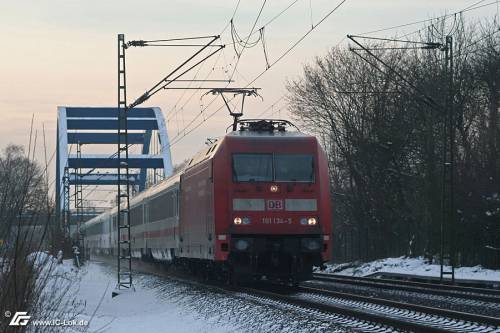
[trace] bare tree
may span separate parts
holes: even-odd
[[[47,319],[56,314],[58,319],[69,319],[78,312],[78,308],[73,304],[74,298],[66,294],[73,285],[74,276],[70,278],[58,268],[54,258],[50,253],[51,249],[55,250],[57,245],[52,243],[51,234],[51,229],[56,228],[53,212],[54,206],[49,197],[47,183],[44,171],[21,146],[10,145],[4,151],[0,159],[0,300],[0,311],[4,316],[0,323],[0,331],[5,332],[49,332],[60,331],[64,328],[52,326],[8,326],[10,320],[5,314],[13,314],[17,312],[27,312],[35,319]]]
[[[313,64],[305,66],[302,77],[288,83],[288,103],[293,116],[302,127],[320,138],[328,153],[334,204],[334,254],[338,260],[372,259],[389,256],[410,255],[426,255],[431,258],[439,251],[439,227],[441,219],[441,204],[444,107],[448,92],[443,55],[439,50],[377,50],[377,55],[409,81],[411,86],[400,80],[384,67],[346,50],[334,48],[325,57],[315,59]],[[455,57],[453,102],[456,121],[457,142],[456,197],[459,218],[456,222],[458,251],[461,263],[499,266],[498,257],[491,248],[500,248],[500,224],[492,222],[500,216],[498,193],[500,188],[498,155],[500,126],[498,120],[500,65],[498,30],[493,24],[482,24],[465,25],[461,19],[454,30],[454,45]],[[420,38],[425,41],[445,38],[445,25],[432,29],[442,33],[430,35],[430,30]],[[434,100],[434,106],[424,100]]]

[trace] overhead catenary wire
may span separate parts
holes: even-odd
[[[243,52],[237,49],[237,45],[238,45],[243,49],[247,48],[251,48],[255,46],[259,43],[260,39],[260,36],[256,39],[253,41],[249,41],[249,39],[251,35],[249,35],[246,41],[241,37],[239,35],[237,31],[233,21],[231,21],[231,37],[233,42],[232,44],[236,54],[239,58],[241,52]]]
[[[267,49],[265,40],[264,31],[264,27],[260,28],[262,29],[259,29],[260,34],[260,38],[262,45],[263,50],[266,64],[266,69],[269,69],[269,62]]]
[[[259,30],[252,33],[253,34],[258,33],[266,27],[274,22],[296,4],[300,0],[294,0],[270,19],[263,24]],[[222,36],[223,34],[231,24],[231,22],[234,18],[240,4],[240,0],[239,0],[232,14],[230,19],[219,35]],[[196,94],[197,92],[196,90],[187,100],[183,105],[184,106],[188,104]],[[234,72],[242,77],[247,81],[234,65],[234,68],[231,74],[234,75]],[[228,67],[228,65],[225,59],[225,48],[222,51],[226,69],[233,64],[230,63]],[[216,99],[215,97],[207,106],[207,107],[211,105]],[[265,47],[265,58],[267,55],[267,47],[263,46]],[[237,57],[234,55],[232,61]],[[268,60],[266,60],[266,67],[268,64]],[[175,112],[177,116],[177,112],[182,111],[182,107],[181,110]],[[250,36],[246,36],[241,39],[243,39]],[[201,89],[202,87],[200,84],[199,88]],[[225,45],[231,45],[226,43],[225,43]],[[228,74],[228,80],[230,77]],[[207,77],[211,74],[209,73]]]
[[[266,70],[258,75],[249,85],[254,82],[263,75],[268,68],[266,68]],[[468,7],[471,7],[473,8],[469,9],[470,10],[476,9],[471,6],[474,6],[485,1],[486,0],[483,0],[478,2]],[[233,13],[233,19],[236,12],[240,3],[240,1],[238,1],[237,5]],[[298,0],[294,1],[283,11],[285,11],[286,10],[295,4]],[[272,63],[273,64],[269,66],[269,68],[276,64],[280,59],[278,59],[278,60]],[[171,146],[180,140],[174,140],[176,141],[172,143],[168,146]],[[212,116],[212,114],[210,114],[207,119],[210,119]],[[493,3],[490,3],[482,6],[480,7],[486,6],[491,4]],[[198,125],[194,128],[198,128],[202,124]],[[230,25],[229,22],[225,29],[223,31]],[[260,28],[258,31],[254,32],[255,33],[260,32]],[[191,133],[192,131],[191,129],[187,134]],[[236,66],[234,71],[233,69],[233,75],[236,69]],[[430,21],[428,20],[424,20],[423,22]],[[498,4],[498,1],[494,2],[494,3]],[[449,14],[445,16],[451,16],[451,14]],[[194,95],[197,93],[195,92],[192,94]],[[313,26],[311,30],[315,27]],[[282,55],[285,56],[286,56],[286,54]],[[280,101],[283,97],[283,96],[280,99]],[[176,138],[178,137],[174,137],[174,139]],[[185,136],[184,134],[183,138]],[[209,104],[207,107],[208,108]]]
[[[204,116],[203,114],[206,109],[211,105],[214,103],[217,98],[218,97],[213,97],[206,107],[201,110],[184,128],[183,131],[187,128],[197,120],[200,116]],[[245,42],[245,46],[253,31],[254,30],[261,15],[267,0],[264,0],[261,6],[257,16],[254,22],[251,30]],[[236,63],[233,68],[233,70],[228,80],[230,82],[225,86],[228,87],[233,78],[242,55],[243,51],[245,48],[241,49],[243,50],[238,54]],[[179,135],[175,136],[170,140],[175,140],[178,136]],[[202,121],[206,121],[205,117]]]
[[[200,115],[204,111],[213,103],[209,103],[203,111],[194,119],[183,129],[184,130],[179,131],[184,133],[180,136],[178,135],[173,138],[169,146],[170,147],[179,141],[184,137],[192,132],[221,109],[221,107],[207,117],[204,118],[202,122],[196,125],[192,128],[188,130],[191,125]],[[327,17],[325,17],[314,26],[307,33],[279,58],[269,66],[269,68],[278,62],[284,57],[304,38],[318,25],[323,21]],[[403,26],[413,25],[419,23],[428,22],[433,20],[436,18],[433,18],[410,23],[403,25],[387,28],[369,32],[363,33],[361,34],[366,34],[393,29]],[[484,2],[485,1],[480,1],[470,6],[463,10],[458,12],[462,12],[476,9],[496,3],[497,2],[489,3],[484,5],[473,7],[477,4]],[[247,85],[249,85],[253,83],[265,73],[265,71],[263,71],[253,80]],[[294,0],[285,10],[286,10],[296,3]],[[449,17],[455,13],[451,14],[444,15],[441,17]],[[342,2],[340,5],[344,4]],[[234,75],[234,69],[233,72]]]
[[[269,69],[280,61],[287,55],[299,44],[315,29],[322,23],[332,14],[342,6],[347,0],[344,0],[339,3],[331,10],[324,15],[320,21],[314,25],[303,35],[282,54],[272,63],[268,65],[270,66],[259,74],[250,82],[245,86],[247,87],[254,83],[257,80]],[[182,139],[182,138],[191,133],[202,125],[207,120],[211,118],[224,107],[222,105],[202,121],[189,130],[184,129],[184,134],[180,138],[177,136],[171,139],[170,147]],[[190,123],[187,127],[189,127],[200,115],[199,113]]]
[[[215,37],[214,35],[210,35],[206,36],[197,36],[191,37],[173,38],[168,39],[150,40],[142,40],[143,42],[148,43],[164,42],[177,41],[189,40],[206,39],[211,39]]]
[[[349,35],[352,37],[357,38],[361,38],[375,40],[404,43],[417,44],[429,45],[430,44],[437,44],[439,43],[434,43],[418,41],[405,40],[389,38],[373,37],[369,37],[361,35]]]
[[[230,25],[230,23],[234,18],[239,7],[241,0],[238,0],[234,10],[232,14],[230,19],[220,34],[221,35],[225,32]]]
[[[456,54],[454,55],[457,57],[468,55],[468,54],[477,52],[482,49],[479,49],[467,52],[467,49],[491,37],[492,37],[499,32],[500,32],[500,28],[497,28],[497,29],[490,33],[485,35],[478,39],[464,46],[464,49]],[[497,47],[500,44],[496,44]]]
[[[188,129],[194,121],[190,122],[183,130],[179,131],[184,134],[175,136],[172,140],[169,146],[170,147],[175,144],[181,139],[192,132],[197,128],[203,123],[209,119],[222,108],[219,108],[212,113],[205,117],[203,121],[199,123],[192,128]],[[279,58],[271,64],[269,68],[273,66],[289,53],[301,40],[298,40],[296,44],[292,45],[293,46]],[[466,11],[472,10],[486,6],[496,3],[496,2],[491,3],[479,6],[473,7],[476,3],[461,11],[461,12]],[[436,19],[432,19],[422,20],[403,25],[405,26],[419,23],[428,22]],[[250,85],[263,75],[267,71],[263,71],[253,80],[247,85]],[[388,30],[387,28],[385,29],[379,29],[379,30],[366,33],[361,34],[366,34],[381,31]],[[201,113],[207,109],[211,104],[210,102]],[[448,14],[441,17],[449,17],[454,14]],[[311,32],[309,30],[306,34],[306,36]],[[392,30],[397,27],[391,27]],[[484,2],[483,0],[477,3]],[[321,23],[321,20],[316,26]],[[292,6],[296,1],[291,4]],[[306,37],[304,35],[302,39]],[[315,26],[313,26],[312,30]],[[194,118],[200,118],[199,117]]]
[[[472,5],[458,11],[449,14],[445,14],[434,18],[425,19],[411,22],[393,26],[373,30],[360,33],[356,35],[365,35],[392,30],[409,26],[420,24],[453,16],[456,14],[462,13],[493,5],[498,3],[498,0],[490,3],[478,5],[486,0],[482,0]],[[421,31],[420,29],[415,32]]]
[[[201,59],[201,60],[190,66],[190,67],[179,74],[172,79],[169,78],[179,71],[192,60],[200,54],[217,40],[220,36],[214,36],[211,41],[206,44],[192,55],[186,60],[178,66],[166,76],[162,79],[133,102],[129,107],[130,108],[134,107],[142,103],[157,93],[171,83],[202,63],[206,60],[211,57],[222,49],[224,45],[217,47],[217,49]]]
[[[479,7],[473,7],[469,6],[466,10],[462,10],[461,12],[475,9],[489,5],[494,4],[492,3],[488,3],[490,4],[483,5]],[[186,132],[184,136],[187,135],[193,131],[200,126],[203,122]],[[265,71],[261,73],[254,79],[254,80],[249,83],[249,85],[256,81],[261,76],[265,73]],[[434,105],[435,107],[435,101],[430,101],[426,100],[423,102]],[[208,116],[207,119],[211,118],[212,116],[220,110],[220,108],[213,113]],[[176,141],[172,142],[172,145],[178,142],[179,140],[178,138]],[[422,21],[418,21],[421,22],[427,22],[431,20],[424,20]],[[275,64],[276,62],[280,60],[280,58],[278,58],[278,60],[274,62],[271,66]],[[449,15],[444,15],[450,17],[453,14],[447,14]],[[321,21],[316,25],[316,26],[321,23]],[[286,56],[286,52],[283,56],[282,57]],[[477,3],[484,2],[482,1],[481,1]],[[271,108],[272,106],[267,109],[267,110]]]
[[[344,0],[339,3],[332,9],[325,14],[321,19],[294,43],[283,53],[274,61],[270,64],[269,68],[275,65],[279,62],[285,57],[298,45],[314,30],[343,5],[347,0]],[[170,147],[179,142],[182,138],[191,133],[198,128],[205,122],[212,117],[223,108],[223,104],[213,112],[211,113],[199,123],[192,128],[188,130],[184,128],[184,133],[181,137],[177,136],[172,139],[170,144],[165,147]],[[246,86],[247,87],[251,85],[263,75],[268,71],[268,68],[257,75],[253,80],[249,82]]]
[[[268,26],[280,17],[285,13],[299,1],[300,0],[295,0],[290,3],[283,9],[270,19],[263,24],[259,29],[259,30],[252,32],[252,36],[254,34],[257,34],[261,28],[264,28]],[[247,36],[241,38],[243,39],[247,38],[251,35],[247,35]],[[228,26],[230,23],[229,21]],[[230,44],[225,44],[228,45]]]
[[[174,111],[174,115],[170,116],[172,117],[167,117],[167,122],[168,122],[175,116],[177,120],[177,114],[183,110],[183,109],[196,94],[199,90],[195,90],[190,96],[187,100],[179,110]],[[239,7],[241,0],[238,0],[230,19],[219,35],[220,37],[225,32],[230,25],[230,23],[234,18]],[[215,61],[212,71],[213,72],[220,58],[220,53],[219,55]],[[183,92],[183,93],[176,102],[174,108],[176,107],[182,98],[185,94],[185,92]],[[198,69],[195,76],[196,77],[203,67],[205,63],[203,63]],[[206,79],[210,76],[211,72],[209,72],[205,78]],[[200,85],[198,89],[202,89],[202,85]],[[224,47],[221,52],[224,53]],[[179,133],[179,128],[178,131]]]
[[[371,52],[370,50],[364,46],[358,41],[357,41],[355,36],[348,35],[347,37],[353,41],[356,44],[363,50],[367,53],[374,58],[391,72],[410,87],[421,95],[421,100],[426,104],[441,111],[444,108],[439,104],[433,99],[423,92],[420,88],[416,86],[405,77],[391,67],[384,61]],[[350,48],[354,53],[366,62],[379,71],[384,72],[380,67],[375,65],[374,63],[370,61],[365,57],[364,57],[354,49]]]
[[[233,71],[229,79],[231,81],[233,77],[240,60],[244,49],[245,49],[248,44],[250,38],[261,15],[267,0],[264,0],[261,6],[257,16],[250,31],[250,33],[246,39],[244,46],[244,47],[240,53],[238,54],[236,63],[233,69]]]
[[[468,10],[468,9],[480,4],[481,3],[485,2],[487,0],[480,0],[468,6],[461,11],[467,10]]]
[[[184,135],[182,137],[190,133],[195,129],[199,127],[202,124],[198,124],[195,128],[192,129]],[[174,141],[176,142],[172,142],[169,146],[171,146],[181,140],[179,139],[178,139]],[[266,111],[272,108],[275,104],[274,102],[270,107],[265,110]],[[207,119],[211,118],[212,114],[210,114],[202,123],[206,121]],[[253,82],[260,77],[263,73],[261,73],[257,78],[252,81]],[[451,17],[452,14],[449,14],[445,16],[447,17]],[[476,43],[480,41],[477,41],[471,44],[469,45],[471,45]],[[280,101],[283,97],[283,96],[279,98]],[[481,1],[477,3],[484,2],[485,1]],[[430,20],[426,20],[423,22],[428,21]],[[496,30],[493,34],[497,32]],[[475,9],[477,8],[473,8],[471,9]],[[273,63],[273,64],[274,65],[276,62]],[[280,110],[282,109],[281,107]],[[218,111],[217,109],[216,112]],[[271,112],[274,113],[276,112]],[[473,6],[472,4],[471,6]],[[484,6],[486,6],[485,4]],[[443,17],[445,17],[444,15]],[[409,42],[411,42],[410,40]],[[263,113],[265,113],[264,111]]]
[[[177,106],[180,102],[182,98],[187,92],[187,90],[182,93],[182,94],[178,99],[175,104],[172,110],[173,110],[167,117],[167,123],[171,121],[171,120],[184,107],[196,93],[196,91],[192,94],[190,98],[182,105],[180,109],[177,109]],[[194,78],[196,79],[198,76],[201,70],[204,66],[205,62],[199,66],[197,71],[195,74]],[[221,56],[221,53],[219,53],[212,68],[214,68],[217,64]],[[213,71],[212,69],[212,72],[210,72],[201,80],[206,81],[210,75]],[[191,80],[187,87],[191,87],[194,82],[196,82],[195,80]],[[198,90],[202,88],[203,84],[200,84],[200,86],[198,86]]]
[[[282,95],[277,99],[270,105],[264,110],[256,116],[256,118],[260,118],[261,117],[265,114],[270,110],[271,110],[280,102],[285,98],[285,95]]]
[[[318,23],[314,24],[311,28],[283,53],[274,61],[270,63],[269,68],[265,70],[255,77],[248,85],[252,84],[262,76],[268,69],[272,67],[280,61],[285,57],[299,44],[313,31],[322,23],[329,17],[344,4],[347,0],[343,0],[339,3],[331,10],[324,16],[322,18]]]

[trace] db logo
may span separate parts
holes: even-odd
[[[12,319],[9,324],[9,326],[26,326],[31,316],[27,315],[27,312],[16,312],[12,318]]]
[[[270,210],[283,210],[283,200],[267,200],[267,209]]]

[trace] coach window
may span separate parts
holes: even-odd
[[[272,154],[233,154],[233,161],[232,165],[233,169],[233,181],[239,182],[268,181],[272,181],[273,176],[272,167]]]
[[[143,211],[143,207],[142,204],[131,209],[130,213],[131,225],[133,226],[142,224]]]
[[[275,154],[275,181],[281,181],[314,182],[314,160],[312,155],[298,154]]]

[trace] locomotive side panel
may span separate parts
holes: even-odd
[[[230,193],[229,192],[229,187],[231,176],[230,158],[225,138],[219,145],[218,149],[213,158],[213,172],[214,202],[213,206],[214,212],[214,259],[217,261],[223,261],[228,260],[230,239],[231,236],[229,227],[230,227],[229,221],[230,209],[228,205]]]
[[[212,175],[212,160],[209,159],[189,169],[181,176],[180,217],[179,239],[180,243],[177,255],[181,257],[203,259],[213,259],[214,255],[213,243],[214,239],[213,189]]]
[[[320,189],[319,202],[321,208],[320,215],[320,220],[323,236],[323,245],[322,258],[325,262],[331,259],[332,252],[332,247],[331,243],[332,239],[332,211],[330,197],[330,185],[327,156],[321,147],[318,142],[318,169],[320,180],[319,185]]]

